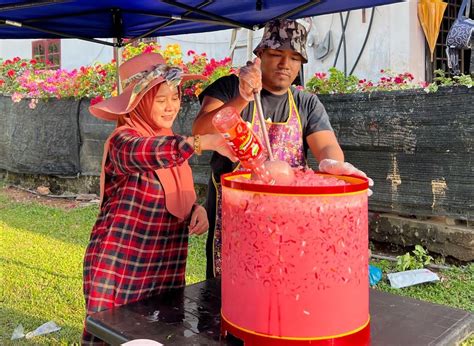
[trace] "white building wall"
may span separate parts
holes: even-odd
[[[417,0],[409,0],[408,2],[400,3],[376,8],[372,26],[367,42],[359,61],[353,73],[359,77],[374,80],[379,80],[381,69],[389,69],[395,72],[412,72],[417,80],[425,80],[425,39],[417,17]],[[338,43],[341,39],[342,29],[339,14],[313,17],[310,35],[317,42],[321,41],[330,29],[332,34],[333,50],[322,61],[314,58],[315,47],[308,47],[309,62],[305,67],[305,81],[316,72],[324,72],[334,65]],[[346,69],[348,73],[354,68],[355,62],[360,52],[369,27],[372,9],[367,9],[364,24],[362,10],[351,11],[345,34],[346,40]],[[335,67],[344,72],[344,54],[342,45]],[[343,13],[343,18],[346,18],[347,13]]]
[[[0,58],[3,58],[4,60],[13,58],[18,56],[18,57],[30,59],[32,55],[32,50],[31,43],[33,40],[26,39],[20,40],[15,40],[0,40]]]
[[[61,68],[68,69],[73,69],[82,66],[90,65],[95,62],[109,62],[113,57],[113,48],[108,46],[75,39],[61,39]],[[21,40],[0,40],[0,58],[9,59],[16,57],[31,59],[32,55],[32,42],[36,40],[26,39]]]
[[[63,39],[61,42],[62,49],[61,47],[62,60],[61,67],[69,70],[77,67],[90,65],[96,62],[100,62],[104,63],[109,62],[113,59],[113,47],[89,42],[81,40],[69,39]],[[113,40],[106,40],[111,42]]]
[[[374,19],[368,40],[357,65],[354,70],[354,74],[361,78],[379,80],[381,69],[389,69],[395,72],[412,72],[417,80],[425,80],[425,42],[423,33],[417,17],[417,0],[409,0],[403,3],[379,7],[375,9]],[[316,72],[325,72],[334,64],[337,47],[342,33],[339,14],[332,14],[323,16],[313,17],[309,38],[317,44],[322,40],[327,32],[331,29],[333,49],[323,60],[316,60],[315,55],[315,46],[307,47],[308,51],[309,61],[304,68],[306,81]],[[160,37],[159,42],[164,47],[168,44],[180,43],[184,56],[188,50],[193,50],[198,53],[206,53],[208,57],[220,60],[230,55],[231,29],[217,32]],[[64,39],[62,43],[62,67],[68,69],[76,68],[82,65],[89,65],[94,62],[108,62],[113,56],[113,48],[80,40]],[[364,24],[361,10],[351,12],[346,31],[346,69],[348,73],[353,69],[355,61],[361,50],[369,25],[372,9],[367,9]],[[31,40],[0,40],[0,57],[5,59],[16,56],[31,58]],[[234,56],[234,65],[243,65],[247,59],[247,49],[243,47],[236,50]],[[248,31],[243,29],[238,31],[238,45],[247,44]],[[340,70],[344,70],[344,54],[342,46],[335,66]],[[253,42],[251,49],[257,45],[262,35],[263,29],[253,33]],[[343,13],[344,19],[348,13]]]

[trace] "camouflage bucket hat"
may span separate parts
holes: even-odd
[[[293,50],[301,55],[305,64],[308,60],[306,50],[307,32],[305,27],[301,24],[293,20],[281,19],[268,22],[265,26],[264,33],[261,41],[253,51],[256,55],[260,50],[264,49]]]

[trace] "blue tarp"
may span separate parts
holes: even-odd
[[[134,38],[144,35],[153,37],[221,30],[236,27],[259,28],[272,18],[283,17],[295,19],[356,9],[373,7],[398,2],[402,0],[179,0],[125,0],[121,1],[101,0],[69,0],[5,1],[1,0],[0,5],[0,39],[41,38],[52,38],[69,37],[90,39],[97,38]]]

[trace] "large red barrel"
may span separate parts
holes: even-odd
[[[341,345],[350,344],[364,345],[369,343],[368,233],[368,217],[367,180],[353,177],[337,177],[343,185],[319,186],[276,186],[256,184],[248,180],[249,173],[231,173],[222,177],[222,324],[224,332],[228,331],[252,344],[280,344],[301,343]]]

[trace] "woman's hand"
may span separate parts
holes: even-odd
[[[191,217],[189,228],[189,234],[191,235],[193,234],[200,235],[204,233],[208,230],[209,226],[206,209],[200,205],[198,205],[193,208],[193,211]]]
[[[247,66],[239,68],[239,92],[241,97],[247,101],[251,101],[254,100],[254,92],[259,92],[262,88],[262,76],[260,66],[261,62],[259,58],[255,58],[253,62],[247,62]]]
[[[372,187],[374,184],[373,180],[367,176],[364,172],[358,169],[348,162],[344,162],[331,159],[323,159],[319,164],[319,171],[331,174],[338,175],[352,175],[360,177],[367,178],[369,186]],[[372,190],[368,189],[368,195],[371,196],[372,194]]]
[[[202,150],[213,150],[224,156],[228,157],[231,161],[236,162],[238,159],[233,152],[227,143],[224,137],[219,133],[211,134],[201,135],[201,144]]]

